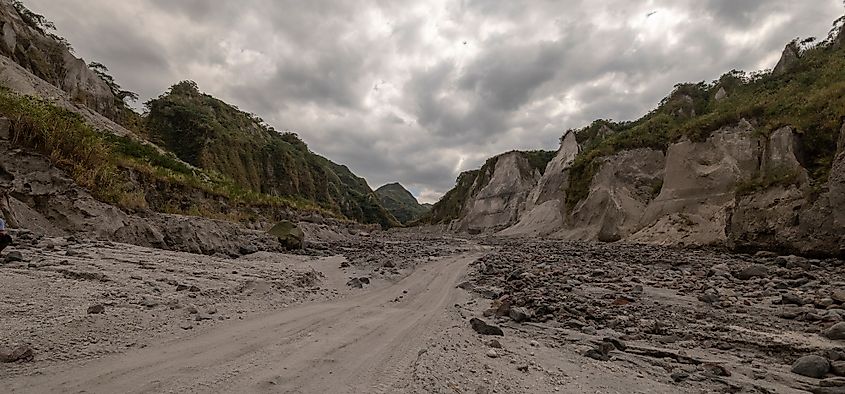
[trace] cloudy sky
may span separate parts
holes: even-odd
[[[138,92],[144,101],[161,93],[177,81],[191,79],[204,91],[257,114],[279,129],[298,132],[311,149],[351,168],[375,188],[386,182],[400,181],[425,202],[433,202],[449,189],[460,171],[478,167],[487,157],[513,149],[557,149],[557,140],[566,129],[580,127],[597,118],[634,119],[649,111],[677,82],[711,80],[731,69],[757,70],[773,67],[785,43],[795,37],[824,36],[843,9],[842,0],[621,0],[599,1],[432,0],[420,1],[372,0],[341,1],[257,0],[23,0],[27,6],[53,20],[81,57],[106,64],[123,87]]]

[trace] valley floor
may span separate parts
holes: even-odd
[[[635,245],[528,240],[462,239],[404,232],[356,238],[324,245],[303,256],[260,252],[235,259],[170,252],[105,242],[84,242],[71,238],[26,238],[14,249],[25,259],[0,264],[0,347],[30,347],[33,360],[0,364],[0,392],[84,392],[476,393],[795,392],[843,392],[836,375],[845,359],[841,343],[819,334],[843,318],[845,279],[842,261],[726,254]],[[828,380],[805,377],[789,371],[794,360],[815,353],[828,360]],[[503,329],[503,336],[479,335],[468,321],[475,317]]]

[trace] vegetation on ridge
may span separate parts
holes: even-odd
[[[773,131],[785,126],[792,126],[800,135],[800,149],[807,160],[804,164],[815,183],[826,182],[835,153],[837,139],[845,116],[845,50],[832,39],[803,51],[799,60],[786,73],[775,75],[769,72],[748,73],[733,70],[712,83],[677,84],[673,92],[661,102],[656,109],[639,119],[631,122],[618,122],[599,120],[575,133],[584,148],[571,167],[569,185],[567,189],[567,206],[570,210],[589,193],[589,186],[602,163],[601,159],[624,150],[647,148],[665,151],[670,144],[684,138],[694,141],[703,141],[713,132],[723,127],[736,125],[743,119],[750,121],[761,135],[768,135]],[[715,98],[724,89],[725,97]],[[801,44],[806,46],[810,41],[805,39]],[[601,130],[611,131],[602,136]]]
[[[97,199],[129,209],[152,209],[156,211],[234,220],[248,219],[251,208],[260,208],[269,217],[287,210],[312,211],[331,216],[331,213],[303,199],[264,195],[244,190],[223,176],[193,168],[155,147],[137,140],[98,132],[85,123],[81,116],[43,100],[0,89],[0,115],[11,120],[12,145],[28,148],[43,154],[57,167],[67,172],[78,184],[91,192]],[[208,195],[208,200],[225,199],[230,209],[227,213],[205,204],[200,197],[186,204],[178,195],[162,193],[154,198],[150,194],[157,188],[181,190],[188,194],[192,191]],[[146,178],[148,182],[134,183],[132,173]]]
[[[429,210],[429,208],[419,203],[414,196],[399,183],[385,184],[374,191],[379,198],[383,207],[389,211],[401,224],[406,224],[419,218]]]
[[[399,224],[380,204],[378,198],[363,179],[356,176],[345,166],[338,165],[310,151],[305,143],[294,133],[279,133],[261,119],[200,91],[194,82],[184,81],[175,85],[166,93],[146,103],[148,113],[145,118],[145,127],[154,142],[173,152],[182,160],[210,172],[222,174],[239,187],[263,195],[302,199],[312,201],[324,209],[363,223],[374,223],[387,227]]]

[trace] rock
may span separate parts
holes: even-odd
[[[340,266],[340,268],[348,268],[350,265],[348,261],[343,261]]]
[[[509,317],[516,322],[519,323],[525,322],[529,320],[529,314],[525,308],[515,307],[510,309],[509,313]]]
[[[196,322],[197,321],[212,320],[213,318],[211,315],[203,312],[198,312],[195,317]]]
[[[4,259],[6,263],[19,262],[20,262],[24,261],[22,253],[18,251],[10,251]]]
[[[835,340],[845,340],[845,322],[839,322],[831,327],[825,331],[825,336],[830,339]]]
[[[87,314],[102,314],[106,311],[104,305],[100,304],[96,304],[91,306],[87,308]]]
[[[705,303],[712,304],[717,302],[721,299],[720,298],[717,294],[704,294],[698,296],[698,300]]]
[[[480,319],[476,318],[472,318],[470,321],[471,327],[479,334],[483,335],[487,335],[504,336],[502,329],[496,326],[490,325]]]
[[[491,349],[486,352],[487,357],[494,358],[498,358],[499,356],[497,352],[493,349]]]
[[[491,340],[487,342],[487,346],[498,349],[501,349],[502,347],[501,343],[497,340],[495,339],[491,339]]]
[[[301,249],[304,247],[305,235],[303,231],[295,224],[289,221],[282,221],[270,229],[268,233],[278,238],[282,245],[287,249]]]
[[[827,359],[816,355],[810,355],[799,358],[792,366],[791,372],[804,376],[815,378],[822,378],[830,371],[830,364]]]
[[[193,324],[192,324],[189,322],[182,322],[179,327],[184,330],[189,330],[193,329]]]
[[[841,387],[817,387],[810,390],[810,392],[814,394],[845,394],[845,388]]]
[[[819,382],[819,386],[824,387],[841,387],[845,386],[845,378],[841,377],[833,377],[835,378],[830,378],[824,379]]]
[[[831,373],[832,373],[838,376],[845,376],[845,361],[832,361],[830,362],[831,366]]]
[[[794,293],[789,292],[782,294],[781,299],[781,305],[796,305],[801,306],[807,304],[808,302],[800,296]]]
[[[385,261],[387,262],[383,263],[383,267],[388,268],[395,268],[395,264],[391,261]]]
[[[602,340],[606,343],[610,343],[615,348],[620,351],[625,351],[627,348],[627,344],[620,340],[615,338],[605,338]]]
[[[675,370],[670,376],[674,382],[679,383],[684,381],[689,378],[689,374],[687,372],[680,370]]]
[[[724,87],[720,87],[720,88],[715,95],[714,98],[716,101],[720,101],[728,97],[728,95]]]
[[[363,283],[361,282],[359,278],[353,278],[346,283],[347,286],[355,288],[363,288]]]
[[[731,374],[724,366],[714,363],[703,363],[700,367],[706,375],[725,377],[731,376]]]
[[[370,284],[370,279],[366,277],[361,277],[357,279],[363,284],[366,285]],[[407,291],[404,292],[407,293]]]
[[[250,244],[246,245],[244,245],[239,248],[239,253],[242,255],[248,255],[256,253],[259,251],[258,247],[254,245]]]
[[[141,305],[148,308],[152,308],[158,306],[159,304],[158,302],[152,299],[145,297],[145,299],[144,297],[140,303],[140,305]]]
[[[758,264],[754,264],[733,274],[734,277],[741,280],[749,280],[755,278],[759,278],[766,277],[770,274],[768,268],[764,265]]]
[[[0,362],[5,363],[20,362],[18,361],[25,362],[32,361],[34,357],[34,352],[32,348],[26,345],[22,345],[13,349],[5,348],[0,348]]]
[[[845,290],[836,290],[834,291],[833,291],[830,297],[832,299],[836,302],[840,304],[841,304],[845,303]]]

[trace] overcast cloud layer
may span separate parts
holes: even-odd
[[[398,180],[426,202],[433,202],[452,186],[459,171],[478,167],[487,157],[512,149],[556,149],[558,138],[566,129],[580,127],[597,118],[634,119],[649,111],[677,82],[711,80],[731,69],[757,70],[774,67],[785,43],[796,37],[825,36],[833,20],[843,13],[841,0],[730,0],[600,1],[429,0],[425,1],[171,0],[23,0],[26,5],[53,20],[81,57],[106,64],[123,87],[138,92],[144,100],[157,96],[179,80],[194,79],[204,91],[260,116],[278,129],[298,132],[314,151],[349,167],[375,187]]]

